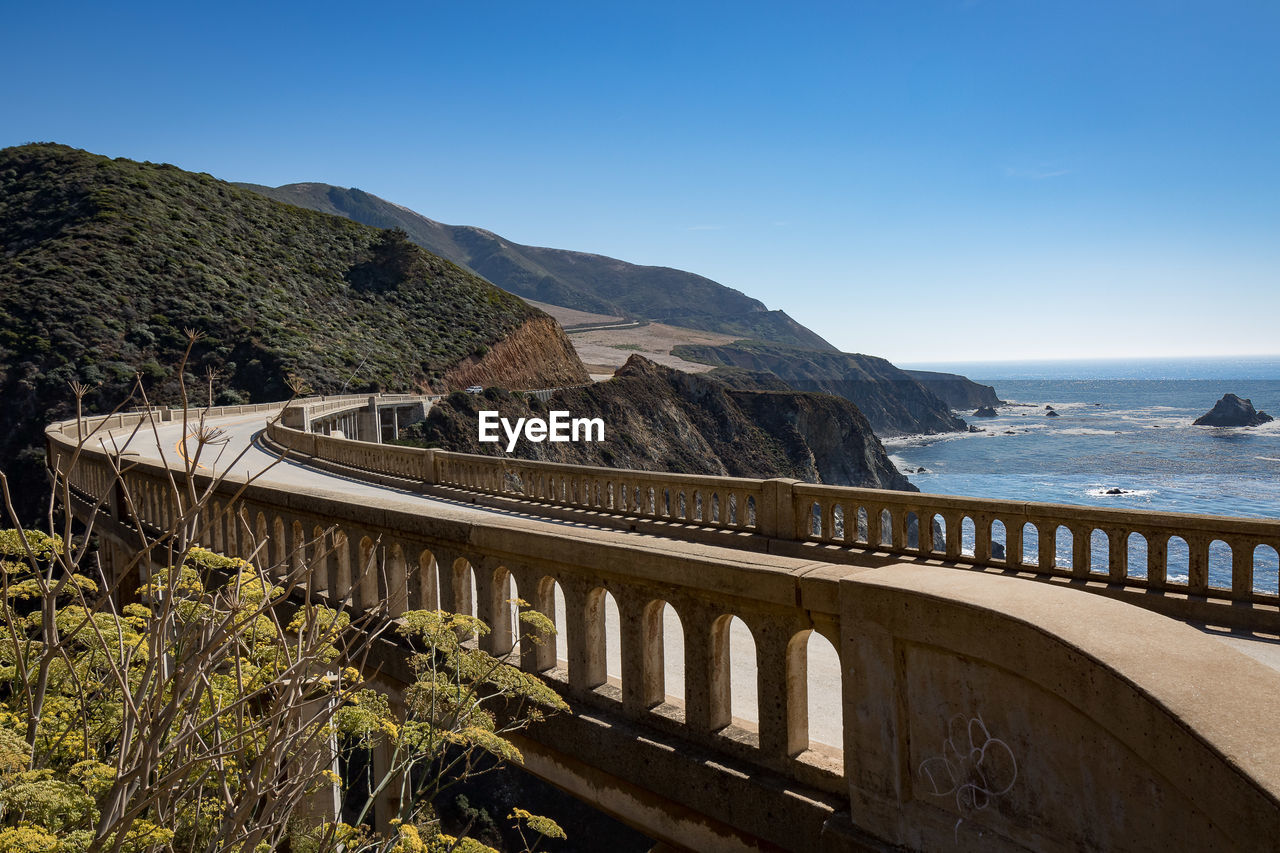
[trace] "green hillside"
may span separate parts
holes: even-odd
[[[322,183],[297,183],[274,188],[248,184],[240,184],[270,197],[313,210],[345,216],[359,222],[384,228],[402,227],[414,242],[475,272],[508,291],[533,300],[584,311],[653,320],[679,326],[810,348],[833,349],[829,343],[781,311],[769,311],[762,302],[704,277],[668,267],[638,265],[595,254],[522,245],[481,228],[443,224],[358,189],[346,189]]]
[[[0,469],[40,481],[38,439],[45,422],[71,414],[69,382],[76,380],[94,387],[87,400],[90,410],[110,408],[126,395],[136,374],[142,374],[155,401],[176,401],[176,366],[190,327],[202,334],[189,369],[191,384],[203,390],[206,369],[217,370],[216,403],[285,398],[287,376],[296,375],[319,391],[438,388],[446,371],[468,357],[477,356],[531,319],[547,316],[450,262],[427,253],[399,234],[279,203],[202,174],[189,173],[172,166],[106,158],[55,144],[35,144],[0,150],[0,400]],[[546,367],[581,374],[581,367],[570,351]]]

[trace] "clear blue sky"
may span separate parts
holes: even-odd
[[[889,0],[825,4],[683,3],[128,4],[10,3],[4,5],[0,145],[50,139],[108,155],[163,161],[228,179],[274,184],[309,180],[360,187],[444,222],[483,226],[520,242],[583,250],[699,272],[781,308],[843,348],[912,361],[1275,352],[1280,293],[1280,2]]]

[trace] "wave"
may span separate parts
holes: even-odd
[[[915,434],[886,437],[881,439],[883,446],[888,450],[894,450],[899,448],[924,446],[939,442],[952,441],[981,435],[985,433],[955,432],[957,433],[925,434]]]
[[[1280,435],[1280,418],[1267,423],[1250,427],[1226,427],[1202,425],[1195,428],[1204,431],[1212,431],[1223,432],[1241,436],[1254,435],[1264,435],[1271,436]]]
[[[1110,494],[1108,490],[1119,487],[1113,486],[1100,486],[1086,490],[1086,494],[1095,497],[1128,498],[1133,497],[1147,497],[1160,493],[1154,489],[1123,489],[1123,494]]]
[[[1049,407],[1059,411],[1081,409],[1099,409],[1100,405],[1086,401],[1070,401],[1056,402],[1051,400],[1044,399],[1036,401],[1023,401],[1011,400],[1005,401],[1009,407],[1038,409],[1043,412]]]
[[[1100,435],[1107,436],[1132,434],[1132,431],[1103,429],[1087,427],[1070,427],[1056,430],[1056,434],[1082,436],[1093,435]]]

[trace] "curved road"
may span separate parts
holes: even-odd
[[[265,413],[213,419],[210,423],[223,430],[221,447],[206,446],[199,459],[205,473],[229,473],[234,479],[259,474],[259,481],[300,491],[354,497],[374,497],[411,511],[466,521],[481,515],[490,521],[499,516],[509,525],[554,525],[561,528],[584,528],[588,525],[458,502],[353,479],[277,458],[254,440],[266,425]],[[809,642],[808,685],[811,742],[837,747],[841,744],[840,679],[838,658],[829,643],[815,632]],[[757,719],[755,647],[748,628],[735,617],[730,630],[732,716],[751,727]],[[664,609],[664,644],[665,688],[670,702],[683,703],[683,632],[678,618],[670,606]],[[140,433],[128,448],[149,459],[177,464],[184,445],[182,423],[157,424],[156,437]],[[1206,629],[1206,633],[1280,671],[1280,643],[1256,637],[1233,635]],[[605,607],[607,670],[611,680],[620,678],[619,617],[613,598],[607,595]],[[558,657],[563,661],[567,656],[564,619],[565,606],[557,586]],[[196,453],[195,441],[189,434],[185,443],[186,453]],[[656,537],[610,529],[612,535]],[[729,559],[741,560],[742,552],[734,551]]]
[[[374,497],[411,511],[462,520],[482,515],[491,521],[497,516],[514,525],[554,525],[560,527],[584,528],[588,525],[463,503],[357,480],[278,458],[255,441],[268,419],[265,413],[211,419],[208,424],[223,430],[221,446],[206,445],[197,458],[203,473],[230,475],[234,480],[258,474],[258,482],[307,492],[337,494],[347,498]],[[833,647],[815,631],[810,638],[808,669],[811,742],[840,748],[841,734],[839,662]],[[733,716],[751,728],[757,720],[755,647],[748,627],[735,617],[730,628],[731,699]],[[182,461],[180,452],[196,456],[195,423],[188,423],[185,443],[182,422],[156,424],[155,433],[141,431],[127,448],[145,458],[179,465]],[[684,686],[683,630],[673,608],[664,608],[664,644],[665,688],[670,702],[682,704]],[[607,671],[612,681],[621,677],[619,616],[612,596],[605,597]],[[557,586],[558,658],[567,659],[564,618],[565,606]],[[609,529],[611,533],[621,536],[653,536]],[[122,441],[129,431],[117,430],[113,433]],[[733,559],[740,560],[743,552],[733,551]]]

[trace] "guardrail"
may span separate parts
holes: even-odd
[[[1141,589],[1273,607],[1280,604],[1280,521],[972,498],[770,480],[623,470],[371,444],[334,437],[308,437],[277,423],[269,435],[281,445],[336,464],[396,477],[550,505],[603,512],[631,518],[682,522],[710,528],[757,533],[774,538],[843,548],[1071,578],[1103,580]]]
[[[679,524],[660,537],[558,524],[512,524],[504,514],[433,514],[404,501],[256,483],[216,482],[200,471],[182,475],[214,490],[206,529],[210,547],[269,567],[309,566],[308,594],[357,609],[387,601],[393,614],[419,606],[475,613],[494,629],[479,642],[495,655],[515,650],[522,668],[541,674],[573,700],[595,710],[529,730],[552,751],[538,769],[559,784],[600,794],[635,822],[698,850],[739,850],[742,836],[789,850],[864,850],[869,836],[908,849],[1180,848],[1276,849],[1280,833],[1280,745],[1269,735],[1268,714],[1280,701],[1280,676],[1188,625],[1058,586],[903,562],[865,568],[832,564],[823,557],[852,551],[942,556],[995,567],[993,523],[1129,530],[1158,539],[1166,533],[1274,542],[1276,523],[989,501],[756,480],[593,469],[369,444],[293,430],[275,420],[267,427],[273,441],[335,464],[499,495],[651,518],[675,518],[699,527],[718,524],[799,549],[805,558],[680,541]],[[180,497],[170,469],[140,456],[117,478],[111,456],[91,440],[76,454],[80,423],[48,428],[48,464],[71,484],[81,517],[94,506],[124,531],[173,525]],[[754,656],[754,726],[733,717],[734,697],[745,687],[730,665],[731,630],[741,621]],[[567,635],[567,660],[557,660],[555,645],[534,642],[511,609],[514,600],[559,622]],[[684,695],[668,696],[663,617],[670,607],[680,632]],[[843,752],[835,754],[810,738],[810,715],[824,704],[838,706]],[[838,656],[832,683],[808,687],[809,648],[821,636]],[[966,767],[980,775],[981,809],[937,783],[969,784]],[[978,522],[971,556],[957,532],[966,517]],[[613,642],[620,643],[620,670],[608,669]],[[1124,810],[1113,807],[1116,790],[1128,792]],[[228,415],[268,411],[265,405],[231,410]],[[587,766],[586,783],[568,774]],[[946,527],[935,543],[933,519]]]

